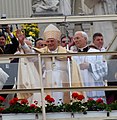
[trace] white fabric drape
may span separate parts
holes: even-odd
[[[28,62],[30,61],[26,58],[21,58],[19,61],[18,72],[18,76],[17,89],[30,89],[39,88],[40,86],[40,79],[39,74],[33,62]],[[41,94],[39,93],[18,93],[17,95],[19,99],[28,99],[29,101],[29,103],[33,103],[35,100],[38,101],[39,104],[41,104]]]
[[[1,68],[0,69],[0,88],[1,90],[3,86],[8,79],[9,75]]]

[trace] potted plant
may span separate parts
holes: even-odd
[[[65,104],[62,103],[60,98],[60,103],[56,105],[53,103],[55,102],[54,98],[53,98],[49,95],[48,94],[45,98],[46,104],[45,108],[46,110],[46,117],[50,119],[56,118],[54,119],[59,118],[71,118],[71,114],[68,110],[68,113],[65,109]],[[54,111],[54,115],[53,113]]]
[[[115,116],[117,116],[117,101],[115,101],[108,105],[109,109],[110,107],[110,111],[108,115],[108,116],[112,116],[110,117]]]
[[[98,117],[107,117],[108,111],[110,111],[110,109],[108,105],[109,104],[106,104],[102,98],[98,98],[97,100],[92,99],[94,98],[90,98],[87,100],[88,101],[84,103],[87,108],[87,112],[88,116],[93,117],[93,116]]]
[[[48,94],[45,98],[46,105],[45,103],[46,117],[50,119],[65,118],[78,118],[80,119],[82,117],[86,118],[97,117],[106,117],[110,115],[111,116],[117,116],[117,115],[112,113],[114,109],[114,113],[116,113],[117,107],[117,101],[114,102],[110,104],[106,104],[101,97],[96,100],[92,99],[94,98],[90,98],[85,102],[83,101],[84,97],[83,95],[76,92],[73,92],[72,94],[72,98],[70,102],[71,103],[63,103],[61,99],[57,105],[53,102],[55,102],[54,98],[53,98],[49,95]],[[19,120],[23,118],[25,118],[28,120],[28,118],[31,119],[35,119],[38,115],[41,119],[42,117],[42,106],[39,106],[37,101],[33,101],[35,102],[33,104],[29,104],[28,100],[27,99],[19,100],[18,98],[14,98],[9,101],[9,107],[5,107],[3,104],[3,103],[5,100],[4,98],[0,96],[0,112],[2,116],[3,120],[7,119],[12,120],[14,115],[15,118],[19,118]]]
[[[0,113],[1,112],[2,114],[2,120],[6,120],[7,119],[11,120],[16,118],[16,119],[18,118],[19,120],[22,119],[26,118],[27,120],[30,119],[35,119],[37,117],[37,113],[41,112],[41,107],[37,106],[37,101],[34,101],[34,104],[29,105],[28,100],[26,99],[21,100],[21,102],[18,98],[14,98],[9,101],[9,107],[5,108],[2,104],[3,101],[5,101],[5,99],[1,97],[0,96],[1,102],[1,107],[2,105]]]
[[[0,114],[3,110],[4,112],[5,106],[4,108],[3,102],[5,101],[5,97],[4,99],[1,95],[0,98]]]

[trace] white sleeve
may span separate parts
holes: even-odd
[[[31,54],[36,52],[32,49],[25,43],[25,44],[21,46],[24,51],[26,54]]]
[[[24,51],[25,54],[35,54],[36,52],[33,48],[29,47],[25,42],[25,44],[21,46]],[[38,59],[37,55],[36,57],[33,57],[27,59],[31,62],[36,62]]]

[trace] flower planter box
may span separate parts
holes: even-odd
[[[37,114],[35,113],[15,113],[17,114],[13,113],[9,113],[11,114],[1,114],[1,118],[3,119],[0,119],[1,120],[35,120],[37,118]]]
[[[105,111],[87,111],[87,114],[79,113],[74,113],[74,118],[84,118],[87,119],[85,118],[98,117],[107,117],[107,112]]]
[[[47,120],[56,120],[54,119],[58,120],[62,119],[63,120],[72,119],[70,120],[75,119],[84,120],[88,119],[86,120],[94,120],[95,117],[95,120],[102,120],[104,117],[104,119],[115,118],[117,117],[117,110],[113,110],[113,112],[112,110],[107,118],[107,112],[105,111],[87,111],[87,114],[79,113],[62,112],[60,112],[46,113],[46,116]],[[0,120],[42,120],[42,114],[40,113],[15,113],[17,114],[13,113],[9,113],[11,114],[1,114],[0,116]]]
[[[0,120],[37,120],[35,119],[40,120],[42,120],[42,115],[40,112],[39,114],[33,113],[15,113],[17,114],[13,113],[8,113],[10,114],[1,114],[1,119]],[[49,119],[65,119],[63,118],[67,119],[72,117],[71,114],[72,113],[66,112],[57,112],[59,113],[56,112],[54,113],[46,113],[46,118]]]
[[[54,119],[59,120],[60,119],[65,120],[70,119],[73,120],[71,119],[75,120],[74,119],[84,120],[88,119],[86,120],[94,120],[94,118],[95,116],[96,119],[95,120],[99,120],[97,119],[100,118],[100,120],[102,120],[102,118],[107,118],[107,112],[105,111],[88,111],[87,114],[80,113],[76,113],[64,112],[57,112],[59,113],[56,112],[46,113],[46,116],[47,120],[56,120]],[[39,120],[42,120],[42,114],[38,114],[38,116]]]
[[[110,117],[115,117],[116,116],[117,118],[117,110],[112,110],[109,114]]]
[[[46,118],[49,119],[54,119],[63,118],[61,119],[65,118],[67,119],[68,118],[72,118],[72,114],[69,112],[56,112],[54,113],[46,113]]]
[[[69,112],[49,112],[51,113],[46,113],[46,118],[49,119],[55,119],[53,120],[58,119],[67,119],[72,118],[72,114]],[[42,120],[42,114],[39,113],[38,115],[38,119],[41,120]]]

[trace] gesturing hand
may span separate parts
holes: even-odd
[[[19,29],[17,29],[16,34],[16,38],[17,36],[18,40],[21,45],[24,45],[25,34]]]

